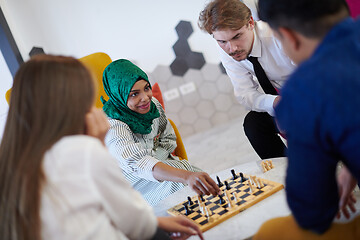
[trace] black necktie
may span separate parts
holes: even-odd
[[[267,76],[262,67],[258,61],[258,59],[259,58],[250,56],[247,58],[253,65],[253,69],[254,67],[255,74],[263,90],[266,94],[278,95],[277,91],[276,90],[270,82]]]

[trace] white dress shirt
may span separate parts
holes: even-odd
[[[52,146],[46,153],[44,157],[43,168],[46,177],[46,181],[42,191],[41,218],[42,239],[58,240],[75,239],[83,240],[94,239],[105,240],[134,239],[150,239],[156,233],[157,221],[152,209],[141,196],[138,192],[134,190],[124,178],[115,160],[108,152],[98,139],[83,135],[65,136]]]
[[[230,78],[234,88],[234,94],[238,101],[247,109],[259,112],[267,112],[272,116],[274,116],[273,102],[276,97],[275,95],[265,94],[259,84],[256,78],[252,63],[248,60],[238,61],[235,60],[219,47],[221,61],[226,70],[227,73]],[[272,84],[276,89],[280,89],[296,67],[294,63],[285,54],[279,41],[274,36],[272,31],[267,23],[260,21],[255,22],[254,35],[254,41],[252,50],[250,56],[258,57],[259,62],[263,68],[267,76]]]

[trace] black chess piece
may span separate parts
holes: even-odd
[[[204,195],[200,195],[201,201],[203,201],[204,203],[205,200],[203,196]]]
[[[237,179],[238,177],[236,174],[234,169],[231,169],[231,172],[233,176],[233,180]]]
[[[217,176],[216,176],[218,183],[219,188],[223,186],[223,183],[221,182],[219,177]]]
[[[221,194],[218,195],[220,200],[220,204],[222,204],[226,203],[226,202]]]
[[[224,181],[226,188],[226,190],[230,190],[231,188],[228,182],[226,181]]]
[[[187,204],[188,203],[184,203],[183,205],[185,209],[185,215],[189,215],[191,212]]]
[[[192,201],[190,196],[187,197],[189,206],[193,205],[193,201]]]
[[[248,179],[246,178],[245,178],[242,172],[240,172],[241,182],[244,182]]]

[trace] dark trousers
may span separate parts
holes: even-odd
[[[279,131],[275,123],[274,118],[265,112],[260,112],[250,111],[245,117],[243,126],[245,133],[251,144],[254,149],[261,159],[266,159],[270,158],[283,157],[285,156],[286,146],[278,135]]]

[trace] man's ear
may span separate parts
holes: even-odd
[[[250,30],[253,30],[255,26],[255,23],[253,17],[251,16],[248,25],[249,23]]]
[[[287,46],[292,48],[293,51],[298,51],[300,48],[300,44],[301,42],[297,33],[290,29],[284,27],[280,27],[277,31],[282,39],[282,41],[286,42],[286,44]]]

